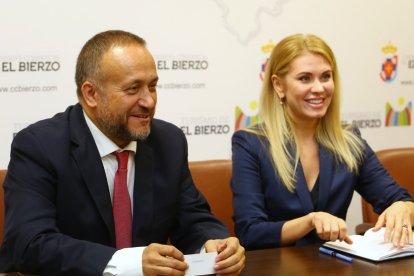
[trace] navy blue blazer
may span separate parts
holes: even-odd
[[[244,131],[237,131],[232,138],[232,150],[233,172],[231,185],[233,197],[235,232],[242,245],[247,249],[271,248],[280,246],[281,230],[285,222],[305,215],[315,211],[324,211],[345,220],[348,208],[355,190],[369,202],[373,205],[376,212],[380,213],[394,202],[401,200],[413,200],[406,190],[402,189],[388,174],[380,163],[372,149],[365,142],[365,156],[357,175],[348,171],[344,165],[336,162],[332,153],[322,146],[319,147],[320,168],[319,181],[319,196],[316,209],[313,205],[300,162],[296,174],[296,188],[293,193],[289,192],[281,182],[274,170],[268,150],[268,142],[266,138]],[[302,245],[321,241],[313,230],[308,235],[297,241],[295,245]]]
[[[96,146],[84,119],[81,106],[77,104],[50,119],[40,121],[19,132],[13,140],[7,177],[4,184],[6,211],[6,221],[4,242],[1,252],[3,270],[15,270],[43,275],[101,275],[105,267],[115,251],[115,239],[111,200],[103,165]],[[151,133],[145,142],[138,142],[135,160],[135,182],[133,198],[133,246],[145,246],[151,243],[165,243],[169,241],[184,253],[196,253],[208,239],[226,238],[230,236],[227,228],[212,215],[207,202],[195,187],[188,168],[187,153],[187,143],[183,133],[179,128],[161,120],[153,119]],[[14,267],[5,268],[6,258]]]

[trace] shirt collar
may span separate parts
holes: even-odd
[[[127,146],[122,149],[118,146],[103,133],[98,128],[87,115],[83,110],[83,114],[86,121],[88,127],[91,132],[92,135],[99,152],[101,158],[110,154],[116,151],[128,150],[133,152],[136,153],[137,143],[137,141],[131,141]]]

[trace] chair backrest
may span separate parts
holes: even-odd
[[[376,154],[381,163],[391,176],[395,179],[398,184],[408,190],[409,193],[414,196],[414,148],[397,148],[393,149],[388,149],[377,151]],[[363,223],[376,223],[378,216],[373,210],[372,206],[362,199],[362,203]]]
[[[232,173],[232,165],[231,160],[208,160],[206,161],[195,161],[189,162],[189,166],[192,177],[196,186],[199,190],[206,198],[211,208],[212,213],[228,227],[232,236],[234,236],[234,223],[232,219],[233,212],[232,203],[232,193],[230,188],[230,184]]]
[[[3,183],[7,173],[7,170],[0,170],[0,245],[1,245],[3,241],[4,227],[5,212],[4,199],[4,194]]]

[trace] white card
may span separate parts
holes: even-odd
[[[189,268],[187,269],[185,274],[186,276],[201,275],[215,274],[214,266],[215,264],[215,259],[217,255],[217,252],[212,252],[210,253],[192,254],[184,256],[185,260],[189,266]]]

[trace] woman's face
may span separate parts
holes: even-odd
[[[289,70],[284,80],[279,79],[279,77],[275,75],[272,76],[272,80],[273,86],[276,92],[283,101],[289,115],[296,124],[307,123],[305,124],[317,123],[326,113],[331,101],[334,90],[334,85],[332,68],[326,59],[321,55],[307,52],[293,60]]]

